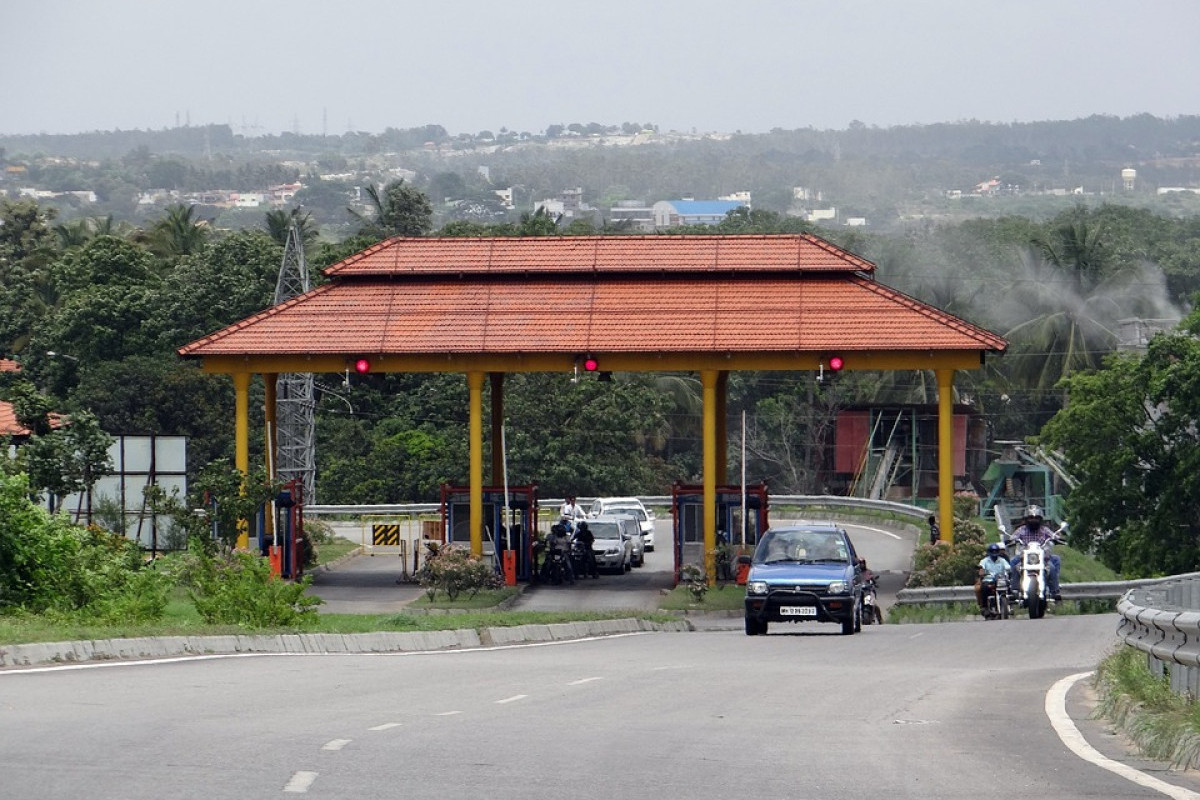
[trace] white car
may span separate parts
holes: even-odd
[[[588,517],[595,517],[615,513],[631,513],[637,518],[639,526],[642,532],[646,551],[654,551],[654,522],[655,518],[653,512],[647,510],[641,500],[636,497],[605,497],[596,499],[589,508]]]
[[[604,516],[588,519],[588,526],[594,537],[593,549],[598,569],[603,571],[621,574],[630,570],[632,566],[632,542],[625,526],[632,526],[631,521],[624,517],[614,517]]]

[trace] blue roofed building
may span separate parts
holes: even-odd
[[[692,225],[715,225],[724,220],[729,211],[742,207],[748,207],[748,203],[741,200],[681,200],[657,201],[653,207],[654,225],[658,229]]]

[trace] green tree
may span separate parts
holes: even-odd
[[[1194,336],[1200,326],[1193,316],[1187,332],[1155,336],[1144,356],[1115,355],[1103,369],[1077,373],[1064,382],[1072,401],[1043,428],[1043,443],[1062,451],[1078,484],[1068,498],[1072,544],[1095,551],[1106,565],[1129,577],[1191,572],[1200,564],[1200,487],[1194,479],[1200,467],[1200,344]]]
[[[299,229],[301,243],[306,250],[319,238],[319,230],[313,218],[312,214],[297,207],[290,210],[275,210],[267,212],[265,220],[266,229],[272,240],[282,247],[286,246],[290,231],[293,225]]]
[[[153,317],[148,322],[148,332],[160,338],[155,344],[157,353],[170,351],[271,306],[282,259],[283,250],[270,235],[260,230],[242,230],[209,243],[202,252],[180,258],[158,288],[152,301]]]
[[[401,179],[388,183],[382,190],[373,184],[368,186],[364,191],[369,201],[371,213],[367,215],[353,208],[347,209],[353,218],[360,223],[359,234],[384,239],[394,236],[424,236],[432,230],[432,208],[426,195]]]
[[[0,353],[18,352],[27,345],[30,329],[55,301],[48,267],[59,254],[52,225],[57,213],[55,209],[41,209],[35,203],[27,201],[16,202],[0,201]]]
[[[161,257],[170,260],[199,252],[202,248],[210,233],[207,222],[198,218],[195,205],[175,204],[167,207],[163,218],[153,224],[145,237],[152,252]]]

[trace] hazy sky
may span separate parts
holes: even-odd
[[[0,133],[55,133],[227,123],[237,132],[341,133],[442,124],[452,134],[485,130],[543,131],[548,124],[640,122],[676,130],[764,132],[773,128],[845,128],[853,119],[877,126],[974,120],[999,122],[1072,119],[1097,114],[1174,116],[1200,114],[1200,2],[1194,0],[536,0],[72,0],[7,0],[0,12]]]

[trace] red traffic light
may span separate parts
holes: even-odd
[[[830,370],[836,372],[842,370],[845,364],[843,358],[839,356],[833,356],[829,358],[829,366]]]
[[[369,360],[365,358],[360,358],[356,360],[354,367],[357,373],[362,374],[368,373],[370,371],[371,365]]]
[[[596,372],[599,368],[598,360],[589,356],[583,360],[583,364],[584,370],[588,372]]]

